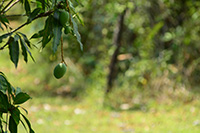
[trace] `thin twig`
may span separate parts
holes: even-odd
[[[3,13],[4,14],[11,8],[21,0],[17,0],[9,6]]]
[[[7,42],[4,46],[0,47],[0,50],[3,50],[8,44]]]
[[[38,18],[45,17],[54,12],[52,11],[54,10],[50,10],[50,11],[43,13],[39,14],[39,15],[32,19],[32,21]],[[17,28],[6,34],[4,35],[8,35],[8,36],[12,34],[20,29],[26,25],[30,24],[30,22],[26,22]]]
[[[3,0],[0,6],[1,7],[2,7],[5,1],[6,0]]]
[[[2,9],[2,12],[1,10],[0,15],[3,11],[4,13],[4,10],[14,1],[12,0]]]
[[[64,59],[63,44],[63,37],[61,37],[61,62],[64,63],[67,67],[67,64]]]
[[[70,25],[72,25],[71,16],[70,8],[68,0],[66,0],[67,7],[69,14],[70,18],[69,16]]]
[[[6,18],[11,17],[16,17],[27,16],[26,14],[15,14],[13,15],[5,15],[5,17],[8,17]]]
[[[15,32],[27,25],[31,23],[30,22],[26,22],[17,28],[6,34],[3,35],[8,36],[9,36],[13,34]],[[40,14],[31,20],[33,21],[38,18],[49,16],[52,12],[53,14],[53,10],[50,10],[50,11],[43,13]],[[0,50],[3,50],[8,44],[7,43],[2,47],[1,46]]]
[[[62,62],[64,62],[64,58],[63,47],[63,38],[61,36],[61,58]]]

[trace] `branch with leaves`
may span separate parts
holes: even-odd
[[[31,7],[29,2],[28,0],[24,0],[24,3],[22,3],[26,12],[27,13],[22,16],[28,16],[27,21],[15,29],[9,28],[13,30],[0,36],[0,43],[1,43],[7,38],[9,38],[6,43],[1,48],[0,46],[0,50],[3,50],[7,45],[10,51],[11,60],[15,65],[17,68],[19,52],[14,54],[12,54],[12,50],[9,48],[15,48],[15,51],[19,51],[19,50],[18,46],[13,47],[8,45],[18,45],[20,41],[22,47],[24,44],[25,50],[21,53],[23,53],[24,59],[27,63],[27,56],[27,52],[31,55],[32,59],[34,59],[33,58],[30,51],[27,47],[31,48],[30,41],[26,35],[22,33],[21,33],[17,31],[34,21],[38,19],[38,18],[47,17],[43,29],[33,35],[32,35],[31,39],[38,38],[42,38],[41,43],[42,43],[42,47],[40,48],[45,48],[48,43],[52,40],[52,47],[53,53],[56,53],[57,49],[57,48],[61,42],[61,40],[63,29],[68,30],[67,35],[70,34],[77,38],[78,43],[80,44],[81,50],[83,50],[83,45],[81,42],[81,37],[78,31],[78,26],[75,20],[76,17],[82,25],[83,23],[82,21],[76,12],[71,1],[69,0],[62,0],[56,3],[50,3],[48,0],[47,3],[43,3],[39,0],[36,2],[41,2],[42,6],[38,7],[37,7],[32,11],[31,12]],[[16,0],[15,2],[11,1],[0,11],[2,15],[0,18],[0,25],[1,23],[6,27],[9,27],[9,22],[7,18],[4,14],[5,11],[8,11],[9,7],[13,7],[15,3],[19,2]],[[65,12],[69,14],[69,20],[67,20],[63,25],[61,21],[62,21],[62,17],[60,16],[62,12]],[[49,8],[51,6],[49,5],[54,5],[53,7]],[[16,58],[15,60],[14,62],[14,58]],[[71,12],[72,10],[73,14]],[[1,25],[0,26],[2,29]]]
[[[29,112],[20,105],[28,101],[28,100],[32,98],[26,93],[22,92],[20,88],[19,87],[15,88],[13,87],[7,79],[3,72],[0,71],[0,111],[0,131],[1,133],[5,133],[8,132],[8,128],[11,133],[17,133],[17,126],[21,123],[27,131],[28,132],[27,128],[26,126],[27,125],[29,129],[29,133],[34,133],[34,132],[29,121],[26,117],[19,109],[19,108],[23,109],[27,114]],[[2,126],[3,121],[5,124],[5,130],[3,130],[3,124]],[[6,121],[3,120],[4,114],[6,117]],[[26,122],[26,125],[25,124]]]
[[[54,0],[56,1],[46,0],[11,0],[7,1],[3,0],[0,4],[0,30],[4,30],[6,28],[7,33],[1,34],[0,37],[0,50],[4,50],[6,48],[10,49],[9,50],[10,59],[14,64],[17,69],[19,58],[19,54],[21,50],[25,62],[28,62],[28,55],[35,61],[30,50],[32,48],[31,39],[40,39],[41,47],[42,49],[46,47],[52,41],[52,50],[54,54],[56,53],[60,44],[61,44],[61,62],[64,66],[64,71],[65,73],[67,64],[64,59],[64,49],[63,36],[66,35],[66,36],[70,35],[76,37],[77,41],[80,45],[81,50],[83,50],[83,45],[81,42],[81,37],[78,30],[78,26],[76,22],[76,18],[83,26],[83,23],[75,9],[71,0]],[[0,72],[0,132],[4,133],[9,131],[12,133],[16,133],[18,124],[21,122],[26,130],[25,121],[29,129],[28,133],[34,133],[34,132],[28,119],[22,114],[18,108],[22,106],[18,105],[27,101],[31,97],[27,94],[22,92],[19,88],[15,88],[11,86],[3,72]],[[26,33],[19,32],[19,30],[37,20],[46,16],[46,19],[43,28],[39,31],[31,36],[30,39],[26,35]],[[26,21],[15,29],[10,26],[9,17],[27,17]],[[15,15],[11,14],[7,14],[13,7],[19,5],[17,4],[22,4],[24,8],[25,14],[21,14]],[[65,74],[59,75],[57,73],[56,78],[60,78]],[[79,0],[74,1],[80,4]],[[2,124],[5,120],[6,124]],[[57,68],[62,67],[58,65]],[[3,117],[5,113],[6,117]],[[5,126],[5,129],[2,128]],[[6,118],[6,120],[3,119]]]

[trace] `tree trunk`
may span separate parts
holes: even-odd
[[[117,71],[116,73],[116,71],[117,57],[119,53],[119,50],[121,46],[121,42],[123,30],[124,24],[124,19],[127,9],[126,9],[121,13],[123,14],[120,14],[118,21],[118,23],[114,32],[113,39],[113,45],[117,46],[116,47],[116,48],[112,56],[109,67],[109,72],[107,82],[106,94],[110,92],[112,89],[113,84],[113,80],[115,79]]]

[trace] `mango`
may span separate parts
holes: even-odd
[[[63,10],[61,10],[59,14],[59,21],[61,25],[65,27],[66,24],[69,20],[69,13],[67,11]]]
[[[56,66],[54,69],[54,72],[53,73],[55,78],[59,79],[64,76],[65,72],[66,74],[67,67],[64,63],[60,63],[57,65]]]
[[[64,32],[67,36],[68,32],[69,34],[71,30],[71,27],[67,26],[66,26],[64,30]]]

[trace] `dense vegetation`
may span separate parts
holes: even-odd
[[[79,12],[84,16],[85,27],[81,28],[82,38],[84,46],[84,53],[80,52],[78,47],[71,42],[65,49],[68,56],[71,60],[80,66],[84,81],[86,80],[89,86],[91,86],[91,82],[96,82],[93,84],[98,84],[99,88],[105,91],[111,86],[114,95],[111,101],[112,106],[118,108],[121,103],[131,103],[138,91],[141,92],[140,95],[148,96],[160,99],[163,95],[172,98],[182,97],[183,93],[198,91],[198,85],[200,81],[199,69],[199,48],[198,44],[199,40],[199,6],[200,2],[196,1],[170,1],[166,0],[134,1],[118,1],[83,1],[84,7],[79,8]],[[185,102],[189,101],[193,98],[187,96],[183,98]],[[112,71],[112,82],[109,86],[109,75]],[[117,94],[120,98],[118,103],[115,98]],[[124,18],[123,23],[119,18],[123,16]],[[114,53],[116,59],[113,64]],[[123,25],[120,31],[119,29],[121,24]],[[79,88],[83,88],[82,84]]]

